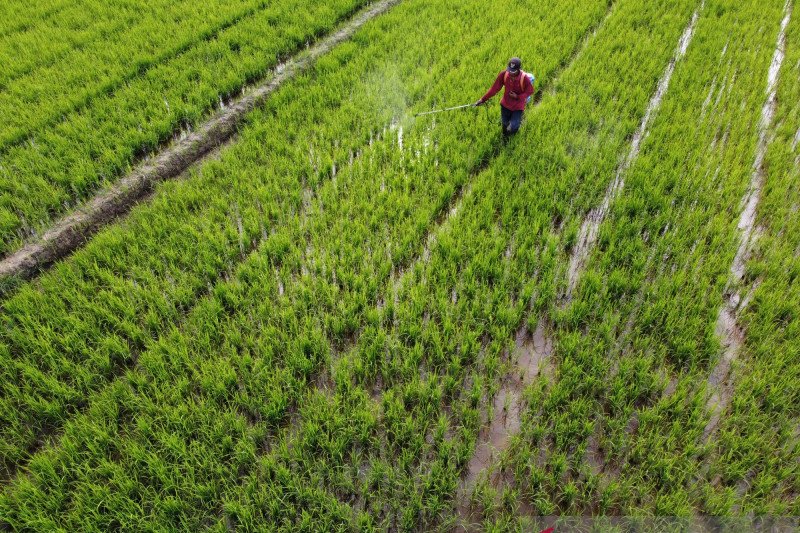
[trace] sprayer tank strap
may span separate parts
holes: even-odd
[[[527,76],[525,72],[520,69],[519,71],[520,77],[520,92],[524,92],[524,85],[525,79]],[[504,79],[504,83],[507,82],[510,75],[510,74],[507,70],[505,73]]]

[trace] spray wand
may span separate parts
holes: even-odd
[[[436,110],[425,112],[417,113],[413,116],[417,117],[420,116],[434,114],[449,111],[467,108],[470,107],[475,107],[475,104],[467,104],[463,105],[452,107]]]

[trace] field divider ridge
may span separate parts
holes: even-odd
[[[739,244],[730,269],[729,279],[715,326],[715,332],[721,342],[723,351],[708,378],[707,385],[711,390],[705,409],[711,416],[704,430],[703,441],[707,442],[717,427],[723,412],[732,399],[733,385],[730,381],[731,367],[740,354],[745,341],[745,333],[738,323],[738,315],[747,307],[758,279],[748,293],[743,294],[741,285],[745,275],[746,265],[752,253],[754,244],[758,237],[756,222],[757,211],[766,179],[765,156],[770,140],[769,131],[774,121],[777,104],[777,91],[779,76],[786,50],[786,31],[792,15],[792,0],[786,0],[783,16],[767,78],[766,96],[758,126],[758,141],[749,185],[741,203],[742,207],[737,228],[740,234]]]
[[[79,209],[58,221],[37,241],[26,245],[0,262],[0,283],[6,278],[29,279],[48,266],[72,253],[103,227],[125,214],[141,199],[151,192],[157,183],[176,177],[217,148],[231,140],[246,115],[266,100],[272,93],[297,74],[306,70],[320,57],[336,45],[350,38],[354,32],[370,20],[385,12],[402,0],[382,0],[363,9],[340,28],[308,49],[277,65],[265,81],[231,103],[185,137],[175,142],[151,160],[140,163],[136,168],[106,191],[96,196]]]
[[[113,94],[129,82],[141,76],[151,69],[162,63],[183,55],[201,43],[215,40],[219,35],[267,8],[265,2],[260,2],[247,9],[219,22],[217,26],[208,28],[199,34],[195,40],[182,43],[177,46],[139,64],[137,68],[123,74],[115,80],[95,88],[91,91],[82,95],[75,101],[69,103],[56,113],[36,123],[28,130],[18,130],[10,135],[1,135],[0,140],[0,152],[6,152],[15,147],[34,140],[37,133],[43,129],[61,123],[67,114],[78,112],[87,108],[96,98]]]

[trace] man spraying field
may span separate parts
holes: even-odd
[[[519,129],[525,107],[534,92],[534,80],[533,76],[521,70],[521,60],[515,56],[509,60],[507,68],[499,73],[494,83],[485,95],[473,105],[477,106],[482,105],[496,94],[501,88],[505,88],[504,94],[501,100],[501,119],[504,137],[515,134]]]

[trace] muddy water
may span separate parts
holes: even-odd
[[[546,332],[542,323],[540,322],[532,336],[528,335],[527,330],[522,328],[518,333],[516,340],[517,366],[521,369],[522,375],[522,381],[524,385],[529,384],[534,378],[543,373],[549,377],[552,377],[552,370],[549,359],[553,352],[553,342]]]
[[[711,415],[710,419],[704,430],[703,440],[706,441],[718,424],[723,410],[729,402],[732,392],[731,388],[726,386],[726,381],[730,372],[731,365],[736,358],[744,339],[743,334],[736,322],[736,307],[724,305],[718,316],[715,331],[718,337],[723,340],[723,352],[719,360],[709,376],[707,383],[711,394],[707,401],[706,408]]]
[[[725,305],[719,313],[715,329],[717,336],[723,340],[723,352],[708,378],[707,384],[710,392],[710,396],[707,401],[706,408],[711,416],[704,430],[703,440],[706,441],[716,427],[721,417],[722,412],[729,402],[732,394],[731,387],[726,384],[732,364],[738,354],[744,339],[743,334],[736,322],[735,309]]]
[[[764,160],[769,141],[769,130],[774,120],[777,102],[777,85],[782,64],[785,56],[786,40],[786,30],[791,17],[791,1],[787,0],[784,6],[784,13],[771,63],[768,71],[766,97],[758,126],[758,140],[749,188],[742,200],[743,207],[737,228],[740,232],[740,241],[731,266],[727,292],[716,323],[716,333],[722,342],[723,352],[708,378],[708,385],[710,396],[707,402],[707,410],[710,414],[710,419],[704,431],[703,439],[706,443],[718,425],[722,415],[730,402],[733,394],[733,385],[729,377],[732,365],[740,353],[744,343],[744,334],[737,322],[737,315],[749,302],[755,286],[743,298],[739,286],[744,278],[745,270],[758,234],[755,225],[756,216],[766,175]]]
[[[539,375],[552,375],[551,357],[553,352],[553,342],[546,332],[544,326],[540,322],[532,336],[526,328],[521,328],[517,334],[514,356],[516,360],[515,370],[504,379],[498,392],[493,399],[493,415],[491,420],[480,432],[475,452],[468,466],[463,485],[463,492],[470,492],[482,475],[494,465],[502,452],[507,449],[512,437],[520,432],[522,413],[524,407],[523,394],[524,390]]]
[[[658,83],[657,88],[650,101],[639,127],[632,138],[629,152],[624,160],[617,169],[613,180],[607,189],[601,204],[590,211],[581,226],[575,248],[570,259],[566,292],[563,298],[565,306],[571,301],[581,273],[597,239],[599,228],[606,216],[610,205],[624,187],[624,175],[639,155],[641,144],[647,133],[652,119],[659,108],[668,89],[678,60],[684,56],[693,37],[695,28],[699,15],[705,4],[704,0],[692,16],[680,39],[674,55],[666,67]]]
[[[403,150],[403,127],[399,125],[397,133],[397,140],[398,146],[401,151]]]

